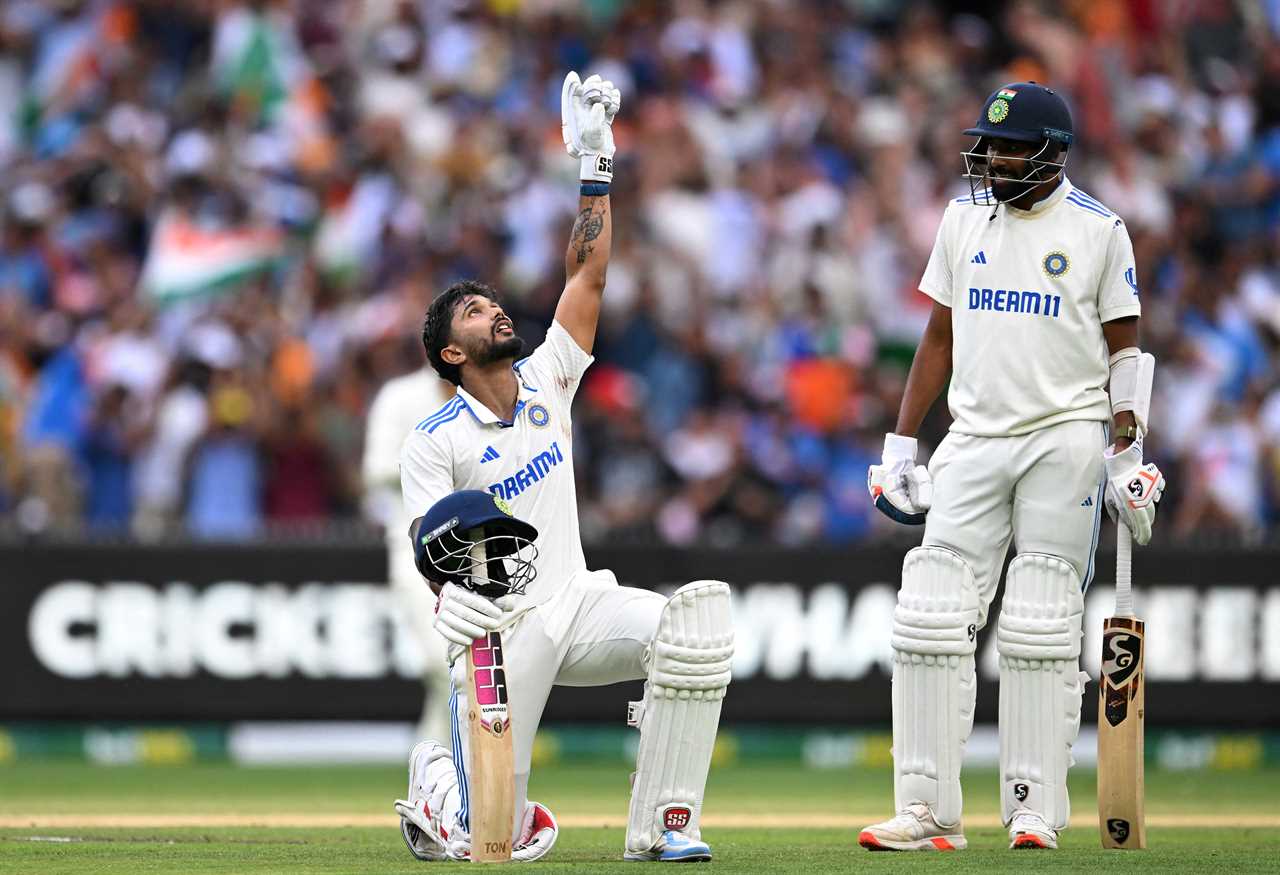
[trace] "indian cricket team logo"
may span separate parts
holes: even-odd
[[[495,506],[503,513],[507,516],[512,517],[514,516],[513,512],[506,501],[501,496],[494,495],[493,498]]]
[[[1007,98],[999,97],[990,104],[987,113],[987,117],[990,122],[994,124],[998,124],[1004,121],[1008,117],[1010,109]]]
[[[532,403],[528,409],[528,417],[530,422],[535,426],[541,428],[546,427],[550,421],[550,416],[547,408],[538,403]]]
[[[1046,255],[1042,262],[1042,267],[1047,275],[1054,278],[1060,277],[1066,274],[1069,270],[1070,266],[1070,262],[1066,254],[1060,251],[1053,251]]]

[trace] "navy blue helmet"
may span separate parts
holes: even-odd
[[[423,516],[416,519],[410,528],[418,570],[429,579],[440,583],[453,582],[491,598],[509,594],[521,594],[535,575],[537,529],[530,524],[515,518],[503,498],[478,490],[457,491],[436,502]]]
[[[974,204],[993,205],[992,181],[1024,184],[1022,190],[1052,178],[1064,168],[1066,151],[1074,139],[1072,117],[1065,101],[1056,91],[1034,82],[1021,82],[1003,85],[987,98],[977,124],[962,133],[979,138],[971,150],[963,152],[965,163],[965,178],[969,180]],[[992,176],[988,151],[989,139],[1000,139],[1041,145],[1026,161],[1027,172],[1019,177]]]

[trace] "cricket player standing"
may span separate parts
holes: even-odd
[[[423,659],[424,702],[417,733],[418,738],[446,738],[449,724],[449,677],[445,639],[433,628],[435,597],[415,565],[413,545],[404,537],[413,518],[406,513],[400,492],[399,455],[405,437],[425,415],[439,408],[453,393],[453,388],[425,366],[413,372],[387,381],[376,395],[368,411],[362,469],[367,506],[385,523],[389,583],[400,614],[409,623]]]
[[[1148,543],[1164,479],[1154,464],[1143,465],[1140,440],[1150,398],[1139,398],[1138,297],[1132,248],[1123,221],[1064,177],[1063,168],[1073,134],[1071,116],[1060,95],[1036,83],[1014,83],[988,97],[977,126],[963,132],[979,140],[964,156],[972,194],[949,203],[919,289],[934,299],[931,317],[913,363],[894,433],[886,436],[882,463],[869,469],[868,485],[877,507],[897,521],[925,525],[923,544],[906,555],[893,628],[894,664],[892,694],[896,817],[862,830],[858,843],[872,850],[962,849],[960,767],[975,710],[975,632],[984,626],[1010,539],[1015,544],[997,628],[1000,675],[1001,801],[1012,847],[1054,848],[1068,818],[1067,774],[1078,729],[1084,677],[1078,670],[1084,593],[1091,579],[1102,505],[1129,528],[1138,544]],[[951,374],[948,402],[954,422],[926,468],[915,464],[916,429]]]
[[[528,358],[515,362],[523,346],[491,288],[475,282],[456,283],[432,301],[422,333],[429,360],[442,377],[459,386],[455,397],[411,431],[401,451],[401,478],[407,512],[418,518],[456,490],[482,490],[538,531],[536,573],[524,595],[489,599],[440,577],[424,562],[418,567],[441,587],[435,627],[450,641],[454,688],[453,753],[431,740],[418,744],[410,759],[409,799],[396,802],[406,843],[419,860],[465,859],[469,852],[469,801],[464,648],[485,631],[502,631],[516,776],[512,859],[528,861],[548,853],[558,829],[546,807],[527,800],[533,738],[552,685],[593,686],[646,678],[645,700],[631,705],[628,721],[641,731],[624,852],[627,860],[710,860],[711,850],[700,838],[700,809],[733,649],[728,586],[719,581],[697,581],[680,588],[671,598],[619,585],[611,571],[588,571],[580,541],[572,456],[571,401],[590,362],[611,246],[610,182],[615,148],[611,128],[621,97],[610,82],[568,74],[562,92],[563,135],[569,154],[581,160],[581,198],[565,259],[567,280],[545,340]],[[431,539],[430,532],[414,532],[419,541]]]

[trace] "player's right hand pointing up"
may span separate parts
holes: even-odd
[[[595,74],[580,82],[578,73],[572,70],[564,80],[561,98],[562,120],[562,134],[568,153],[573,157],[581,159],[580,179],[609,182],[612,176],[612,160],[616,150],[611,127],[612,122],[620,106],[621,98],[620,91],[609,81]]]

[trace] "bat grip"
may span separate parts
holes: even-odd
[[[1134,604],[1132,588],[1132,537],[1126,525],[1121,521],[1117,526],[1116,583],[1115,616],[1134,617]]]

